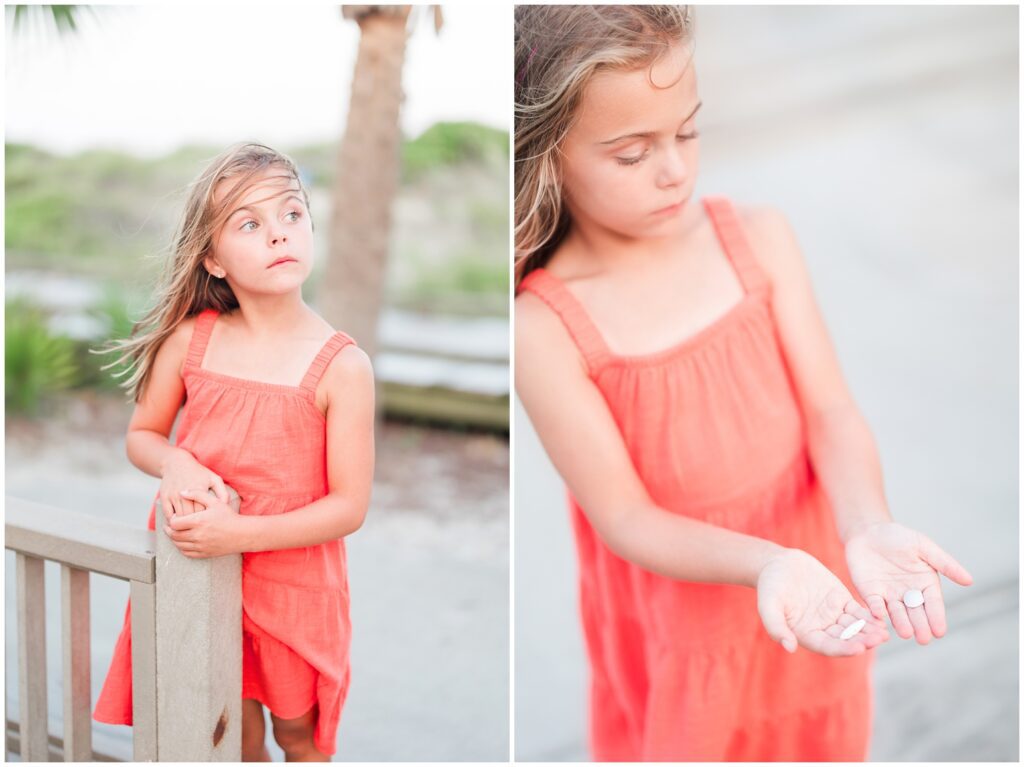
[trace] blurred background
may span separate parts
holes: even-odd
[[[340,726],[335,761],[505,761],[508,756],[508,505],[509,105],[511,9],[416,6],[405,20],[397,74],[356,69],[357,55],[367,40],[363,21],[382,7],[317,5],[215,6],[61,6],[6,10],[5,211],[6,494],[144,527],[158,480],[135,470],[124,455],[124,435],[132,408],[102,365],[110,359],[87,353],[110,337],[125,337],[146,306],[165,258],[188,184],[225,145],[244,140],[263,142],[293,157],[311,193],[317,267],[303,290],[308,303],[374,353],[382,407],[373,498],[365,526],[349,540],[353,681]],[[324,296],[334,249],[330,236],[338,195],[375,171],[352,157],[355,132],[394,138],[398,187],[389,192],[386,252],[367,255],[384,274],[384,287],[372,318],[355,318],[366,333],[333,319]],[[128,583],[96,575],[91,578],[92,701],[96,701],[123,618]],[[59,571],[46,564],[50,732],[61,732]],[[355,76],[378,78],[378,86],[402,90],[401,113],[386,123],[367,125],[353,86]],[[8,719],[18,719],[14,555],[6,552],[6,704]],[[131,728],[93,722],[94,749],[124,760],[131,756]],[[268,731],[273,758],[284,758]]]
[[[701,159],[696,195],[725,194],[742,204],[781,207],[794,226],[849,384],[879,443],[890,509],[896,519],[929,535],[973,572],[975,583],[967,589],[943,580],[950,632],[926,647],[894,637],[879,649],[875,667],[873,761],[1017,761],[1019,738],[1018,495],[1019,11],[1016,6],[698,6],[696,14],[696,64],[701,99]],[[587,674],[577,603],[576,558],[562,482],[552,469],[519,402],[515,403],[515,756],[517,761],[585,761]]]

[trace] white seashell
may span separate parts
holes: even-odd
[[[840,639],[847,640],[851,638],[860,632],[866,624],[865,619],[858,619],[858,620],[844,629],[840,635]]]
[[[921,606],[925,601],[922,591],[915,589],[910,589],[903,596],[903,601],[906,606],[911,608]]]

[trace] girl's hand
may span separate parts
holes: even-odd
[[[897,635],[904,639],[914,636],[919,644],[926,644],[934,637],[944,636],[947,627],[939,576],[940,572],[956,583],[966,586],[972,584],[972,577],[967,570],[926,536],[894,522],[881,522],[869,526],[849,539],[846,544],[846,557],[853,582],[875,617],[884,619],[887,614]],[[904,594],[911,589],[921,590],[925,600],[923,605],[911,608],[902,603]]]
[[[175,515],[187,515],[196,512],[195,504],[183,496],[183,491],[189,489],[205,490],[212,489],[218,498],[225,503],[229,503],[229,495],[221,477],[201,464],[185,449],[177,449],[164,467],[160,489],[160,501],[167,521]]]
[[[887,640],[889,636],[884,621],[875,618],[855,600],[839,578],[814,557],[800,549],[788,549],[768,563],[761,571],[757,584],[758,610],[765,628],[773,639],[781,642],[786,651],[795,652],[798,644],[809,650],[828,656],[846,656],[859,655]],[[860,632],[848,640],[839,639],[843,629],[862,618],[867,622]]]
[[[243,552],[239,542],[243,539],[244,520],[238,513],[238,505],[225,503],[209,491],[183,490],[182,496],[205,508],[188,515],[174,515],[164,527],[164,531],[184,556],[191,558],[205,558]]]

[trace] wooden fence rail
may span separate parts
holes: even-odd
[[[109,760],[91,750],[90,622],[89,579],[92,572],[127,580],[130,585],[132,647],[133,743],[134,761],[241,761],[241,555],[195,560],[184,557],[164,534],[6,496],[6,548],[16,552],[19,709],[20,723],[7,722],[8,750],[14,745],[24,761],[47,761],[55,750],[66,761]],[[63,739],[52,737],[48,731],[44,566],[45,559],[61,564],[61,623],[63,698]]]

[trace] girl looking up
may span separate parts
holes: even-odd
[[[301,289],[313,266],[313,241],[308,196],[292,160],[266,146],[240,143],[216,157],[191,186],[161,292],[130,338],[112,345],[133,372],[125,383],[136,401],[126,440],[128,457],[140,470],[162,479],[147,525],[154,531],[159,507],[161,529],[189,559],[242,554],[242,756],[245,761],[270,760],[265,744],[263,705],[269,708],[275,737],[289,761],[324,760],[335,752],[335,735],[349,684],[349,599],[344,538],[361,526],[369,504],[374,463],[374,387],[370,361],[347,334],[335,330],[303,301]],[[92,716],[98,721],[132,725],[130,603],[109,671]],[[180,411],[175,445],[168,438]]]

